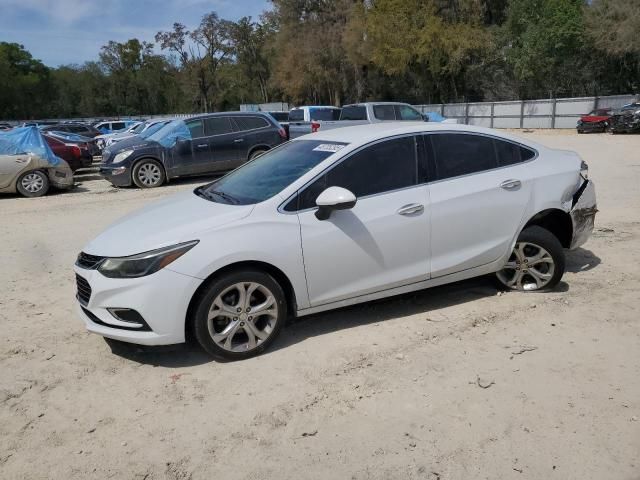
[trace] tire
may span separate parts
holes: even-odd
[[[558,238],[549,231],[536,225],[523,229],[517,240],[513,251],[504,269],[496,273],[496,277],[500,286],[507,289],[522,291],[545,291],[553,289],[560,282],[565,270],[565,258],[563,248]]]
[[[165,174],[163,166],[158,161],[151,159],[145,159],[135,164],[132,173],[132,179],[135,185],[140,188],[153,188],[161,186],[165,181]]]
[[[30,198],[44,196],[49,191],[50,185],[49,179],[45,173],[39,170],[33,170],[35,171],[30,171],[23,174],[18,178],[16,185],[17,191],[24,196]]]
[[[200,345],[213,357],[228,360],[241,360],[258,355],[268,348],[278,335],[283,327],[287,318],[287,303],[283,289],[273,277],[266,273],[256,270],[239,270],[214,279],[198,294],[191,319],[195,336]],[[241,291],[249,292],[248,302],[243,300]],[[263,306],[261,315],[255,316],[255,309]]]
[[[257,157],[261,155],[267,151],[266,149],[257,149],[250,154],[249,159],[250,160],[252,160]]]

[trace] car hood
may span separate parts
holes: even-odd
[[[114,223],[89,243],[83,251],[90,255],[115,257],[132,255],[192,240],[199,240],[201,234],[247,216],[252,212],[253,205],[240,206],[215,203],[204,199],[189,191],[169,197],[126,216]]]

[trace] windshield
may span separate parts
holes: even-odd
[[[271,198],[334,153],[342,148],[347,144],[314,140],[296,140],[285,144],[256,158],[211,184],[196,189],[195,193],[214,202],[238,205],[246,205],[258,203]]]
[[[155,124],[154,124],[149,127],[143,132],[138,135],[142,138],[147,138],[157,132],[169,122],[160,122]]]
[[[180,120],[175,120],[168,123],[153,134],[147,137],[147,140],[157,142],[166,147],[174,146],[178,138],[192,139],[191,134],[184,121],[179,119]]]
[[[146,125],[145,123],[140,123],[134,127],[130,128],[130,132],[133,133],[137,134],[143,131]]]

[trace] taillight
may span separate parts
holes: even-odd
[[[312,133],[316,133],[320,128],[320,123],[318,122],[313,121],[311,124],[311,129]]]
[[[286,130],[282,127],[281,126],[278,130],[278,133],[280,137],[284,140],[287,140],[287,135]]]
[[[77,145],[73,145],[72,147],[71,145],[71,150],[74,156],[78,158],[81,157],[81,150]]]
[[[585,161],[581,161],[581,168],[580,173],[581,177],[585,180],[588,180],[588,165]]]

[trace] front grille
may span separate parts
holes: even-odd
[[[76,264],[78,267],[91,270],[92,269],[96,269],[104,259],[105,257],[90,255],[82,252],[77,256]]]
[[[86,306],[89,302],[92,292],[91,287],[86,279],[76,274],[77,297],[81,304]]]

